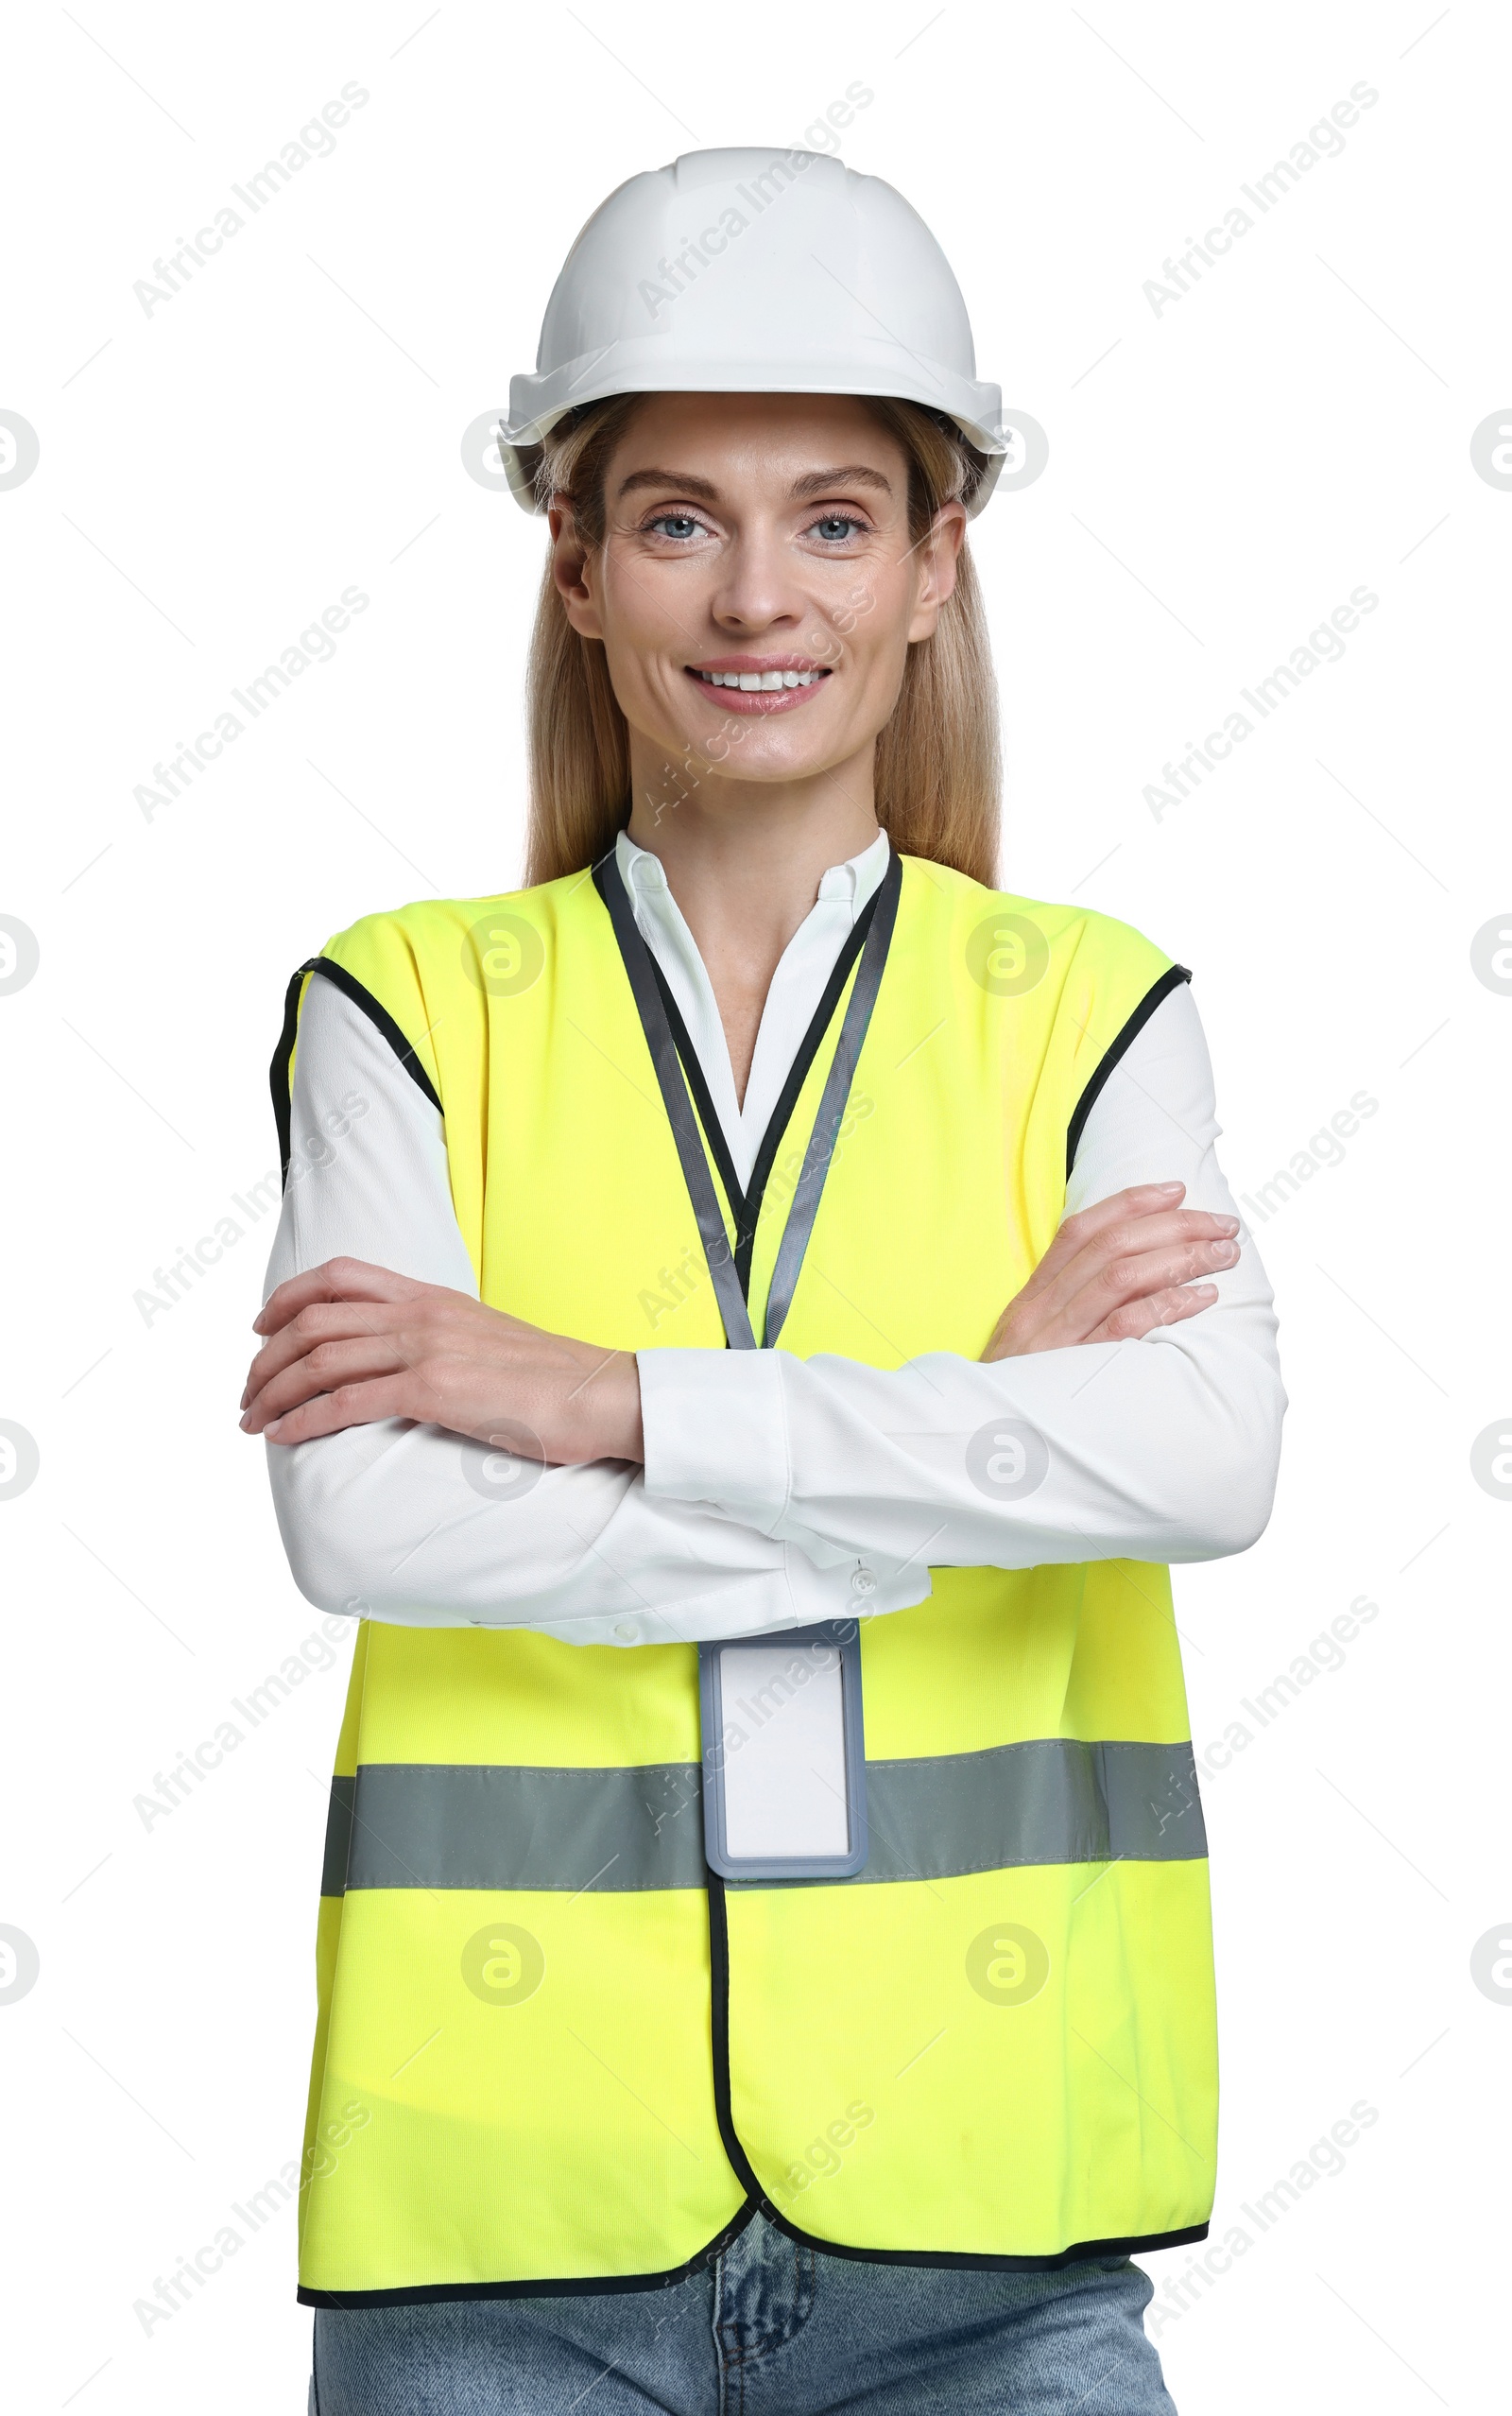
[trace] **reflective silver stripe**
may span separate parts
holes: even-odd
[[[345,1892],[356,1784],[355,1776],[336,1774],[332,1778],[324,1852],[321,1891],[322,1896],[338,1896]]]
[[[700,1888],[706,1884],[696,1764],[599,1768],[364,1764],[358,1770],[346,1883],[348,1890],[422,1888],[439,1890],[612,1891]]]
[[[333,1782],[324,1893],[352,1889],[615,1891],[698,1888],[705,1884],[698,1766],[679,1764],[626,1768],[371,1764]],[[869,1852],[867,1867],[855,1880],[785,1883],[850,1886],[947,1877],[1023,1865],[1202,1858],[1207,1845],[1192,1745],[1049,1739],[955,1755],[868,1761]]]
[[[868,1763],[868,1796],[870,1854],[860,1883],[936,1878],[1030,1864],[1200,1858],[1208,1850],[1192,1745],[1051,1739],[1022,1743],[959,1755]]]

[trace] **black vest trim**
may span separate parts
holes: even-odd
[[[748,2197],[727,2226],[683,2265],[660,2272],[635,2275],[432,2285],[342,2292],[299,2287],[297,2303],[312,2308],[340,2311],[377,2307],[531,2297],[572,2297],[654,2291],[676,2287],[708,2270],[758,2213],[787,2237],[819,2254],[857,2262],[919,2269],[993,2272],[1051,2272],[1086,2260],[1118,2258],[1201,2243],[1211,2235],[1209,2222],[1162,2233],[1076,2243],[1057,2254],[1027,2256],[874,2250],[840,2245],[791,2224],[764,2198]]]
[[[610,915],[654,1066],[708,1262],[730,1348],[758,1348],[749,1317],[748,1287],[757,1221],[778,1148],[853,965],[860,961],[774,1267],[762,1347],[773,1347],[792,1297],[889,951],[902,881],[902,860],[890,847],[887,871],[842,947],[764,1135],[748,1188],[742,1189],[682,1017],[639,926],[612,850],[593,867],[593,879]],[[732,1251],[710,1170],[710,1154],[726,1193],[736,1233]]]
[[[1122,1057],[1159,1006],[1177,988],[1192,979],[1190,969],[1174,963],[1156,982],[1141,1001],[1103,1056],[1085,1087],[1068,1126],[1066,1164],[1066,1176],[1069,1181],[1083,1130],[1094,1102]]]
[[[437,1113],[444,1113],[441,1100],[402,1027],[376,997],[347,969],[331,959],[317,956],[299,966],[287,986],[284,1023],[268,1072],[279,1143],[282,1181],[286,1183],[292,1149],[292,1105],[290,1071],[296,1040],[304,976],[317,973],[326,978],[368,1017],[390,1046],[401,1063]]]

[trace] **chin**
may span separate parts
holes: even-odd
[[[821,726],[818,720],[788,714],[763,716],[696,713],[685,717],[685,733],[679,746],[679,760],[701,758],[715,771],[730,776],[773,780],[806,778],[833,768],[855,751],[857,742]]]
[[[732,746],[711,764],[713,777],[776,784],[802,781],[831,771],[845,756],[829,747],[790,748],[766,737],[765,744],[755,738]]]

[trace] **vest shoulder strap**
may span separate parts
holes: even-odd
[[[991,889],[944,866],[904,856],[903,915],[910,926],[902,958],[936,952],[988,993],[1032,1005],[1067,1108],[1067,1172],[1094,1100],[1137,1033],[1171,990],[1191,978],[1191,973],[1133,925],[1089,908]],[[333,937],[302,974],[324,972],[371,1015],[423,1092],[444,1105],[448,1072],[472,1071],[486,1048],[490,999],[520,996],[534,986],[564,938],[591,942],[593,924],[608,958],[615,954],[612,934],[589,870],[532,888],[484,897],[422,901],[364,917]],[[290,1001],[295,1017],[304,986],[298,976]],[[292,1070],[292,1048],[284,1049],[285,1080]]]

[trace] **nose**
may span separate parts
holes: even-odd
[[[722,558],[719,577],[711,603],[713,617],[725,631],[743,634],[797,629],[804,618],[808,602],[797,581],[791,554],[775,527],[743,526]]]

